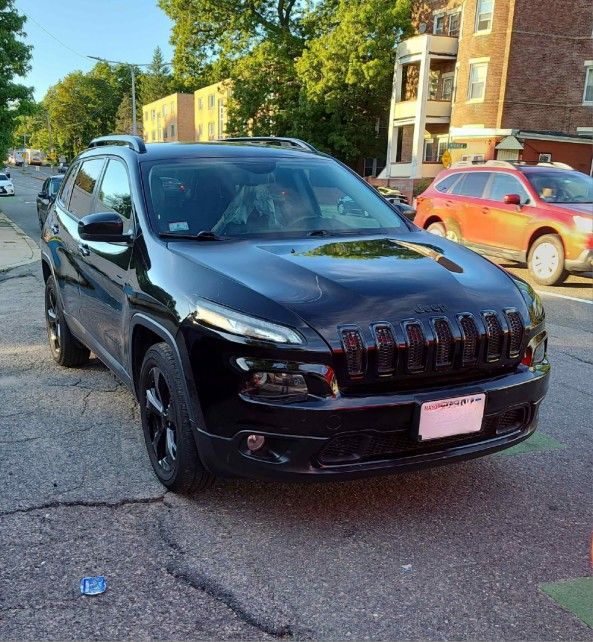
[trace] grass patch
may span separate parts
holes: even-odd
[[[537,430],[532,436],[520,443],[512,447],[496,453],[495,456],[505,456],[530,453],[533,452],[544,452],[554,450],[562,449],[566,448],[566,445],[547,435]]]
[[[570,580],[541,584],[540,589],[562,607],[577,617],[588,626],[593,628],[593,577],[584,577]]]

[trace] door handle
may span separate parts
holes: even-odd
[[[57,235],[59,232],[59,227],[57,224],[53,224],[51,227],[51,230],[52,234]]]
[[[80,243],[78,246],[79,251],[82,256],[89,256],[90,254],[90,250],[88,246],[88,245]]]

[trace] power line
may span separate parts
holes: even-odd
[[[71,52],[77,55],[82,58],[86,58],[88,57],[71,48],[50,32],[30,15],[27,15],[27,19],[29,19],[40,28],[47,34],[65,48]]]

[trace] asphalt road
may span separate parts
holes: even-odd
[[[235,480],[218,482],[212,490],[189,499],[166,493],[153,476],[142,439],[137,407],[132,397],[96,359],[86,368],[67,370],[54,365],[46,345],[39,264],[0,274],[0,439],[2,457],[0,511],[0,639],[78,638],[255,639],[486,639],[593,640],[593,629],[542,592],[542,583],[590,576],[593,527],[593,429],[591,418],[593,367],[593,304],[545,295],[553,372],[550,393],[542,408],[539,431],[523,450],[400,476],[322,485],[284,484]],[[21,195],[0,206],[25,231],[37,218],[26,194],[37,185],[27,176],[14,180]],[[106,575],[108,592],[96,597],[80,597],[78,584],[83,575]],[[590,300],[591,281],[558,290],[560,294]]]

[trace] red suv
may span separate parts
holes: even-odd
[[[481,253],[527,263],[530,273],[537,282],[544,285],[555,285],[563,282],[570,272],[588,272],[593,270],[593,178],[564,165],[551,163],[534,165],[514,164],[504,161],[489,161],[480,166],[458,163],[441,172],[425,192],[418,197],[415,223],[431,232],[464,244]]]

